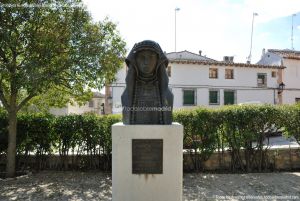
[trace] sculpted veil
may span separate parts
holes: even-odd
[[[123,117],[123,124],[172,124],[173,95],[168,87],[169,80],[166,71],[168,64],[168,60],[158,43],[148,40],[146,40],[139,43],[135,44],[125,61],[128,68],[126,79],[126,88],[122,95]]]

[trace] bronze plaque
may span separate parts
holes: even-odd
[[[132,139],[132,173],[135,174],[162,174],[163,172],[163,140],[161,139]]]

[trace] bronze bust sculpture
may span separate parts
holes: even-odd
[[[123,124],[172,124],[173,95],[168,87],[168,77],[166,71],[168,64],[168,60],[158,43],[148,40],[146,40],[139,43],[135,44],[125,61],[128,67],[128,70],[126,78],[126,88],[122,95],[123,117]]]

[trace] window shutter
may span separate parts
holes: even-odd
[[[183,91],[184,95],[184,102],[183,100],[184,105],[194,105],[195,103],[195,99],[194,101],[195,97],[194,90],[185,90]]]
[[[212,104],[218,104],[218,91],[210,91],[209,94],[209,103]]]
[[[224,91],[224,105],[230,105],[235,104],[235,92],[233,91]]]

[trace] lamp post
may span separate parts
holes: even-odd
[[[278,94],[281,94],[285,88],[285,84],[282,82],[281,82],[278,87]]]
[[[176,26],[177,22],[176,21],[176,15],[178,10],[179,12],[180,8],[176,7],[175,10],[175,53],[176,51],[176,47],[177,37],[176,33],[177,35],[176,31],[177,33],[177,27]]]
[[[254,18],[256,16],[258,16],[258,13],[253,13],[252,22],[251,37],[250,47],[250,51],[247,61],[247,63],[251,64],[249,63],[251,63],[252,51],[252,47],[253,33]]]
[[[291,49],[294,50],[293,43],[293,19],[296,15],[297,14],[292,14],[292,24],[291,37]]]

